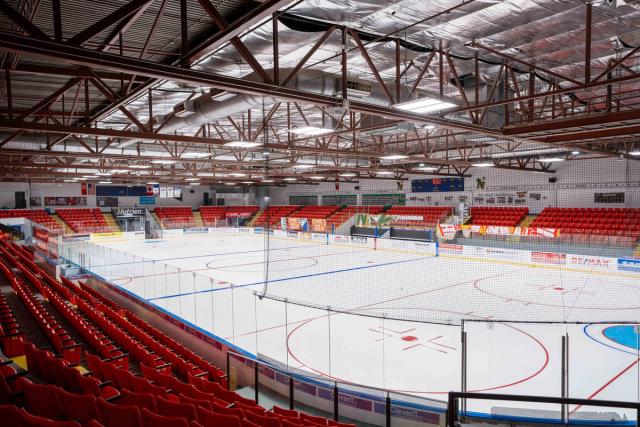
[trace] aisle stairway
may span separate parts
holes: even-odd
[[[534,215],[527,215],[521,222],[519,225],[521,227],[526,228],[524,227],[529,227],[531,223],[535,220],[536,216]]]
[[[52,214],[51,216],[64,230],[65,235],[70,234],[74,234],[73,230],[56,214]]]
[[[195,220],[195,224],[197,228],[201,228],[204,227],[203,220],[202,222],[202,217],[200,211],[194,211],[193,214]]]
[[[247,224],[247,227],[253,227],[254,225],[263,214],[264,211],[263,210],[259,210],[250,220]]]
[[[109,227],[114,231],[120,231],[120,228],[115,220],[115,219],[111,213],[112,212],[103,212],[103,215]]]

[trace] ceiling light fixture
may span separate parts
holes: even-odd
[[[228,175],[235,177],[243,177],[247,175],[244,173],[231,173]]]
[[[410,156],[399,154],[392,154],[388,155],[382,156],[380,158],[383,160],[399,160],[408,158]]]
[[[308,178],[315,180],[322,180],[326,178],[323,176],[319,176],[319,175],[317,176],[311,176]]]
[[[426,166],[421,166],[417,168],[416,169],[416,170],[428,172],[437,170],[437,168],[436,167]]]
[[[473,163],[472,166],[475,167],[492,167],[496,165],[492,162],[486,161],[488,162],[483,162]]]
[[[338,175],[341,177],[355,177],[356,175],[355,173],[347,172],[346,173],[342,173]]]
[[[185,181],[199,181],[200,179],[201,178],[193,177],[188,177],[190,178],[185,178]]]
[[[224,144],[225,147],[236,148],[252,148],[256,147],[261,146],[264,144],[260,142],[246,141],[232,141]]]
[[[294,167],[292,168],[301,169],[310,169],[315,167],[314,165],[310,164],[297,164],[292,166]]]
[[[561,162],[566,160],[564,158],[556,157],[550,157],[548,158],[537,158],[538,162],[550,163],[553,162]]]
[[[628,152],[629,155],[636,156],[640,156],[640,150],[636,150]]]
[[[159,159],[155,160],[151,160],[151,163],[155,164],[166,165],[171,165],[177,163],[177,161],[175,160],[168,160]]]
[[[307,126],[303,127],[297,127],[289,130],[289,132],[294,134],[304,136],[315,136],[322,135],[334,132],[334,129],[324,128],[312,126]]]
[[[444,110],[456,107],[456,104],[438,99],[436,98],[427,97],[392,105],[393,108],[420,114],[425,114]]]
[[[271,179],[262,179],[261,181],[265,183],[272,183],[275,181]]]
[[[292,182],[293,181],[297,181],[297,179],[292,177],[287,177],[282,179],[284,180],[282,181],[288,181]]]
[[[148,169],[152,167],[149,165],[137,165],[133,164],[135,165],[130,165],[129,168],[136,169]]]

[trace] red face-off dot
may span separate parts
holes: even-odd
[[[562,291],[565,289],[561,287],[554,287],[553,289],[557,291]]]
[[[400,338],[404,341],[412,342],[413,341],[417,341],[418,339],[417,337],[408,335],[410,336],[404,336]]]

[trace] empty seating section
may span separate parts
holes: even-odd
[[[275,206],[270,206],[261,212],[259,217],[255,221],[254,225],[260,227],[270,225],[268,226],[272,226],[280,223],[280,217],[288,217],[300,208],[298,205],[291,205],[277,206],[273,205]]]
[[[190,207],[157,207],[155,209],[155,213],[162,225],[166,228],[183,228],[196,227],[195,218]]]
[[[13,376],[11,384],[6,380],[5,370],[0,370],[0,416],[3,426],[112,427],[154,427],[241,426],[279,427],[294,425],[355,427],[349,424],[336,423],[326,419],[276,407],[269,412],[252,400],[229,390],[225,374],[218,368],[151,326],[129,311],[82,282],[74,283],[64,278],[58,281],[34,263],[31,254],[12,242],[0,240],[0,270],[52,345],[51,349],[39,349],[32,343],[24,340],[3,293],[0,293],[0,324],[5,335],[16,334],[16,342],[1,342],[4,354],[25,355],[28,371]],[[68,329],[53,314],[53,310],[88,343],[85,347],[74,342]],[[130,371],[132,360],[142,375]]]
[[[337,227],[343,224],[353,216],[358,213],[376,215],[382,212],[384,208],[383,206],[347,206],[342,209],[338,210],[332,214],[327,218],[327,227]]]
[[[472,224],[479,225],[504,226],[515,227],[519,225],[522,220],[526,217],[529,211],[527,207],[472,207],[470,211]]]
[[[640,237],[640,209],[634,208],[545,208],[531,224],[536,227],[551,228],[559,228],[563,239],[596,243],[600,240],[604,243],[609,243],[625,245],[633,245]]]
[[[109,226],[104,216],[99,208],[68,208],[64,209],[59,209],[55,211],[61,219],[76,233],[84,233],[109,232],[114,231],[111,226]]]
[[[447,216],[451,215],[453,210],[451,207],[428,207],[406,206],[392,206],[384,214],[405,217],[390,221],[390,225],[396,227],[432,227],[445,220]]]
[[[337,206],[305,206],[290,215],[287,217],[296,218],[319,219],[326,219],[340,208]]]
[[[200,206],[200,212],[204,226],[211,227],[216,226],[220,222],[226,223],[226,218],[238,218],[236,217],[248,218],[252,217],[259,210],[259,206]]]
[[[50,229],[59,229],[61,228],[60,224],[56,222],[54,218],[49,215],[45,210],[41,209],[10,209],[8,210],[0,210],[0,219],[7,218],[25,218],[42,225]]]

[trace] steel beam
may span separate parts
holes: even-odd
[[[514,126],[503,129],[503,134],[508,135],[516,135],[547,131],[573,128],[578,127],[612,123],[634,120],[640,120],[640,110],[632,110],[628,111],[616,112],[598,115],[592,115],[562,120],[558,119],[542,121],[535,123],[528,124],[520,126]]]

